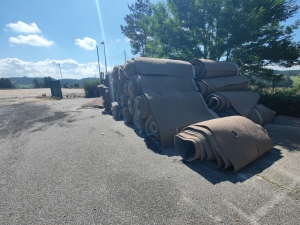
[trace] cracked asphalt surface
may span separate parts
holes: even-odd
[[[2,98],[0,104],[0,224],[299,224],[300,202],[300,152],[281,146],[277,146],[256,161],[234,174],[232,169],[214,170],[212,163],[204,162],[183,163],[174,148],[160,148],[130,126],[126,126],[122,121],[114,121],[112,117],[103,113],[102,109],[80,109],[80,105],[88,99],[78,98],[57,100],[21,101],[10,104],[11,98]]]

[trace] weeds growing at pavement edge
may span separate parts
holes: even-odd
[[[98,80],[93,80],[91,81],[85,81],[84,83],[84,87],[85,93],[87,98],[95,97],[99,97],[100,96],[98,90],[97,91],[97,86],[100,85],[100,81]]]
[[[266,106],[276,112],[276,115],[283,115],[287,116],[300,117],[300,86],[297,87],[289,88],[274,89],[274,90],[270,89],[260,90],[261,91],[256,91],[260,96],[260,98],[259,103],[260,103]]]

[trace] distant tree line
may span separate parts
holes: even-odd
[[[33,88],[50,88],[50,81],[55,80],[52,77],[48,76],[49,77],[44,77],[41,83],[40,81],[39,83],[38,79],[35,79],[31,82],[33,83]]]
[[[0,78],[0,88],[7,89],[9,89],[14,88],[14,84],[12,83],[10,79],[6,78]]]
[[[280,70],[275,70],[276,75],[277,74],[281,74],[287,76],[299,76],[300,78],[300,70],[288,70],[284,71]]]

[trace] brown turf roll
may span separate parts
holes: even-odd
[[[104,99],[107,101],[111,101],[110,97],[109,90],[106,90],[105,92]]]
[[[133,75],[138,74],[138,71],[134,60],[130,60],[126,62],[124,72],[125,72],[125,76],[128,78],[131,78]]]
[[[232,108],[232,107],[241,115],[247,117],[252,109],[255,107],[260,97],[255,93],[248,91],[225,91],[223,92],[219,92],[213,93],[207,96],[206,101],[208,107],[212,109],[216,112],[218,112],[224,109]]]
[[[142,89],[140,83],[141,82],[138,82],[135,78],[134,80],[134,75],[130,81],[129,80],[128,87],[128,92],[131,97],[135,99],[138,95],[142,93]]]
[[[161,139],[160,138],[160,134],[159,129],[157,125],[153,116],[151,114],[147,120],[146,119],[145,126],[145,131],[148,137],[150,137],[154,142],[159,143],[160,143]]]
[[[105,108],[107,111],[111,111],[111,102],[106,100],[103,102]]]
[[[118,83],[116,83],[112,80],[110,84],[110,88],[111,88],[113,92],[117,91],[118,87]]]
[[[132,124],[133,122],[133,116],[130,112],[128,107],[123,107],[122,112],[123,119],[126,124]]]
[[[150,107],[152,112],[152,116],[155,121],[160,137],[154,137],[153,140],[157,142],[159,138],[162,147],[174,146],[174,135],[179,132],[184,127],[194,123],[211,119],[216,118],[210,111],[204,101],[202,95],[198,92],[194,91],[188,92],[180,92],[172,91],[170,92],[150,92],[144,93],[147,98]]]
[[[120,96],[120,100],[122,107],[126,107],[128,104],[128,97],[125,93]]]
[[[118,83],[119,81],[119,76],[118,75],[119,71],[119,67],[121,66],[116,66],[113,68],[112,75],[113,82]]]
[[[107,72],[106,76],[105,77],[104,84],[108,87],[109,87],[112,80],[112,72]]]
[[[124,84],[126,82],[127,78],[125,75],[125,71],[123,70],[125,70],[124,65],[123,65],[119,67],[119,71],[118,75],[119,77],[119,81]]]
[[[111,102],[115,101],[116,100],[115,91],[114,92],[113,88],[109,87],[107,90],[106,94],[105,95],[105,99],[106,99]]]
[[[158,92],[165,91],[163,92],[170,91],[180,91],[185,92],[198,91],[198,89],[193,79],[192,78],[180,77],[176,77],[164,75],[158,75],[152,74],[150,75],[136,75],[132,76],[131,81],[132,81],[136,82],[132,85],[132,90],[130,91],[134,94],[131,95],[137,95],[136,96],[149,91],[154,92],[154,91]]]
[[[258,104],[252,109],[247,117],[249,119],[253,122],[255,123],[263,126],[263,125],[272,123],[273,120],[275,115],[275,112],[265,106],[261,104]]]
[[[120,101],[120,95],[121,95],[119,91],[117,90],[115,93],[116,97],[116,101]]]
[[[121,94],[125,93],[124,92],[124,83],[119,82],[118,85],[118,90],[120,93]]]
[[[106,86],[102,84],[97,86],[98,94],[99,92],[100,97],[105,95],[105,90],[107,89],[103,88]]]
[[[145,132],[145,123],[146,119],[140,118],[137,113],[134,113],[133,118],[133,123],[136,128],[140,131]]]
[[[237,65],[233,62],[216,61],[205,59],[195,59],[190,62],[194,67],[195,71],[195,78],[198,79],[215,77],[232,76],[237,76],[239,73],[239,69]]]
[[[141,95],[136,97],[135,100],[134,106],[135,108],[135,112],[139,117],[147,119],[151,114],[152,113],[151,110],[150,105],[149,105],[147,97],[143,94]]]
[[[214,92],[225,91],[243,91],[247,89],[249,85],[249,80],[247,77],[243,76],[230,76],[226,77],[220,77],[201,79],[200,81],[196,82],[197,87],[198,87],[201,94],[205,97],[209,94]]]
[[[272,148],[273,144],[266,131],[261,126],[254,123],[245,117],[239,116],[230,116],[232,117],[227,117],[210,120],[188,126],[182,130],[179,134],[175,135],[174,141],[176,150],[177,150],[184,160],[191,161],[196,159],[207,160],[217,160],[217,168],[226,168],[233,166],[235,172],[239,170],[264,154]]]
[[[127,80],[124,85],[124,92],[128,97],[129,95],[128,88],[129,80]]]
[[[112,102],[111,105],[111,109],[112,115],[115,120],[119,119],[120,115],[120,113],[122,109],[121,104],[120,106],[119,102]]]
[[[135,111],[134,104],[134,100],[131,96],[130,98],[129,96],[127,105],[131,114],[134,115]]]
[[[240,116],[240,115],[236,110],[232,108],[227,108],[229,109],[225,109],[218,112],[218,115],[221,117],[236,116]]]
[[[147,75],[148,74],[153,74],[173,76],[186,77],[194,78],[194,69],[192,65],[188,62],[183,61],[179,60],[165,59],[151,58],[143,57],[139,57],[133,59],[126,62],[125,69],[125,75],[129,78],[130,78],[134,75],[139,74]]]

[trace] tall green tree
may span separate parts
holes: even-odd
[[[150,38],[147,43],[147,56],[162,57],[187,60],[195,58],[205,58],[215,60],[235,61],[240,66],[242,75],[246,75],[258,84],[262,79],[267,84],[280,76],[275,76],[274,71],[265,67],[275,64],[286,67],[288,67],[299,64],[300,49],[298,43],[293,42],[293,33],[299,26],[299,20],[290,25],[284,25],[283,22],[295,15],[299,8],[295,0],[251,0],[247,1],[239,0],[167,0],[166,3],[157,3],[153,8],[153,14],[149,20],[151,27]]]
[[[134,4],[128,5],[128,7],[131,13],[128,15],[126,15],[124,19],[127,25],[123,26],[124,25],[120,25],[122,33],[130,40],[130,43],[132,54],[136,55],[136,54],[140,53],[142,57],[146,55],[146,46],[149,35],[149,20],[148,20],[152,13],[151,5],[149,0],[137,0]]]
[[[35,88],[41,88],[42,87],[42,83],[38,81],[39,80],[35,78],[35,79],[32,80],[33,86]]]
[[[54,80],[53,79],[52,77],[48,76],[49,77],[45,77],[43,78],[43,82],[42,86],[45,88],[50,88],[50,81]]]

